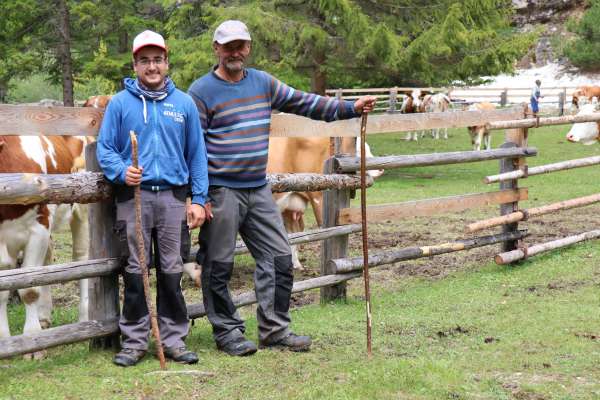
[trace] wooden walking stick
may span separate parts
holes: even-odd
[[[365,147],[366,141],[366,132],[367,118],[368,114],[363,112],[361,119],[361,132],[360,136],[361,142],[360,146],[361,158],[360,172],[361,178],[361,209],[362,231],[363,265],[363,274],[365,290],[366,315],[367,319],[367,349],[368,357],[370,358],[372,354],[372,340],[371,335],[372,327],[371,312],[370,289],[369,277],[368,254],[367,228],[366,209],[366,151]]]
[[[148,270],[145,257],[145,246],[142,231],[141,206],[141,190],[140,185],[136,185],[134,189],[135,215],[135,223],[138,252],[138,258],[142,276],[145,299],[150,316],[152,333],[156,340],[157,352],[161,370],[166,370],[166,363],[159,331],[156,311],[154,308],[151,297],[149,278]],[[138,168],[138,147],[137,138],[135,132],[131,130],[130,135],[132,150],[132,163],[133,167]]]

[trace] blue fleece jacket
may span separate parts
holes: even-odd
[[[138,139],[139,165],[143,167],[142,184],[147,185],[179,186],[191,183],[192,203],[203,205],[206,200],[208,185],[206,150],[198,112],[195,103],[188,95],[176,88],[170,80],[167,88],[168,96],[162,100],[154,100],[143,95],[136,86],[134,79],[128,78],[124,80],[126,89],[113,96],[106,110],[99,133],[97,148],[97,158],[106,178],[117,184],[124,184],[126,168],[131,164],[131,147],[129,131],[133,129]]]

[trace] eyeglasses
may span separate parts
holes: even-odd
[[[149,65],[153,64],[157,66],[160,66],[166,63],[166,59],[162,58],[149,59],[147,58],[143,58],[141,59],[136,61],[136,64],[139,64],[145,67],[149,66]]]

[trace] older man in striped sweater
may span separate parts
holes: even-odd
[[[295,90],[265,72],[244,67],[251,50],[251,37],[244,22],[230,20],[222,23],[215,31],[213,45],[219,64],[211,71],[194,82],[188,92],[196,102],[204,132],[208,159],[209,187],[208,201],[213,212],[199,234],[198,263],[202,265],[202,286],[204,305],[213,328],[213,334],[218,348],[231,355],[242,356],[256,353],[257,345],[244,337],[245,327],[232,301],[228,288],[228,283],[232,274],[236,236],[238,231],[256,261],[255,290],[258,302],[257,314],[259,334],[259,347],[287,349],[293,351],[309,351],[311,343],[310,337],[296,335],[290,331],[289,305],[293,281],[291,252],[282,220],[266,180],[269,132],[272,109],[327,121],[354,118],[372,110],[375,104],[375,96],[365,96],[352,103]]]

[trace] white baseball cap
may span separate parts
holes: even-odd
[[[214,32],[213,41],[219,44],[225,44],[237,40],[251,41],[251,39],[247,26],[242,22],[238,20],[227,20],[219,25]]]
[[[167,52],[167,49],[164,38],[159,34],[150,30],[146,30],[136,36],[133,42],[133,47],[132,52],[134,56],[141,48],[148,46],[155,46],[161,48]]]

